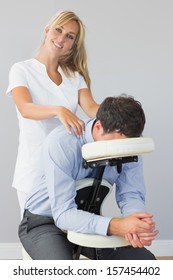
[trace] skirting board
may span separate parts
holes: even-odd
[[[20,243],[0,243],[0,260],[11,260],[22,259],[22,247]],[[156,257],[173,256],[173,240],[157,240],[152,242],[154,243],[149,247],[147,248],[152,252],[153,252]]]

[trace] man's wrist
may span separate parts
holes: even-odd
[[[107,233],[109,235],[120,235],[120,229],[119,231],[120,227],[120,222],[122,218],[112,218],[109,223]]]

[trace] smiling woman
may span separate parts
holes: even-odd
[[[58,38],[56,38],[60,41],[69,43],[69,45],[71,44],[70,50],[71,49],[76,38],[79,30],[78,25],[74,20],[73,22],[73,20],[68,23],[64,24],[64,26],[55,28],[50,28],[52,29],[47,28],[48,31],[51,30],[55,33],[54,34],[58,36]],[[58,48],[63,48],[63,44],[62,46],[58,44],[57,43]],[[54,41],[55,45],[57,44]],[[71,43],[70,41],[71,39]]]
[[[45,30],[46,35],[45,42],[45,47],[46,45],[49,49],[49,43],[51,48],[52,45],[56,48],[52,49],[57,51],[54,54],[56,58],[57,58],[60,62],[63,55],[64,55],[66,58],[68,53],[70,55],[73,49],[73,46],[76,39],[77,35],[79,31],[79,27],[77,22],[73,20],[71,20],[62,26],[56,27],[51,27],[47,26]]]
[[[9,76],[9,85],[7,90],[7,94],[12,97],[16,106],[20,129],[19,142],[19,146],[15,171],[13,185],[17,190],[19,202],[21,209],[21,215],[23,215],[25,200],[26,196],[36,183],[41,176],[39,162],[41,147],[47,135],[56,127],[62,123],[70,134],[72,128],[78,137],[82,134],[85,128],[83,123],[76,115],[78,104],[89,117],[94,117],[99,106],[94,100],[90,88],[90,79],[87,67],[86,53],[84,40],[85,36],[85,30],[82,21],[71,11],[63,11],[57,13],[45,28],[45,37],[38,50],[36,57],[20,62],[14,64],[11,68]]]
[[[73,49],[74,42],[75,42],[79,31],[79,27],[77,22],[74,20],[70,20],[70,21],[61,26],[56,27],[56,26],[51,27],[47,26],[45,29],[45,35],[46,33],[44,44],[42,47],[45,51],[50,50],[50,55],[52,56],[52,60],[55,56],[55,61],[59,61],[60,65],[61,63],[62,58],[66,58],[68,54],[70,55]],[[50,78],[55,84],[60,85],[62,82],[62,77],[56,66],[56,62],[54,71],[49,71],[49,68],[48,70],[48,74]],[[37,57],[38,61],[43,61],[44,64],[45,55],[44,57],[44,52],[40,52]],[[67,68],[67,72],[68,70],[70,68]]]

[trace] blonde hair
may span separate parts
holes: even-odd
[[[76,38],[73,46],[69,54],[64,56],[63,56],[59,62],[59,64],[64,72],[67,76],[71,76],[73,75],[75,71],[79,72],[83,77],[89,89],[90,89],[90,79],[87,64],[87,58],[85,46],[84,42],[85,36],[85,27],[81,20],[80,19],[74,12],[70,11],[60,11],[49,21],[48,26],[49,27],[54,27],[61,26],[67,23],[72,20],[76,21],[79,27],[79,31]],[[41,45],[42,46],[43,46],[45,41],[45,37]]]

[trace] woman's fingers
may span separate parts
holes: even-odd
[[[83,134],[83,133],[85,129],[84,122],[80,119],[74,114],[69,110],[68,109],[63,107],[59,107],[58,110],[58,114],[57,114],[59,119],[65,127],[67,131],[67,132],[71,134],[71,127],[78,138],[79,137]]]
[[[83,135],[85,129],[83,121],[79,119],[75,120],[74,120],[70,122],[69,121],[69,126],[72,127],[73,130],[77,137],[81,137],[79,136]]]

